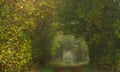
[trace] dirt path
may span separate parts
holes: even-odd
[[[54,70],[54,72],[65,72],[66,70],[70,70],[67,72],[82,72],[82,70],[80,66],[58,66],[60,67],[56,67]]]

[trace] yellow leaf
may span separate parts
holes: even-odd
[[[3,54],[5,51],[6,50],[2,50]]]
[[[2,55],[0,55],[0,58],[2,58]]]
[[[18,20],[18,17],[16,16],[13,18],[16,20]]]
[[[23,0],[24,3],[26,0]]]
[[[23,6],[20,6],[21,9],[23,9]]]

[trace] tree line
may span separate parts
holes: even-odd
[[[61,31],[65,33],[63,34],[71,34],[75,36],[76,38],[80,37],[84,37],[87,43],[89,51],[90,65],[94,66],[92,67],[97,67],[104,70],[112,70],[117,72],[119,71],[120,63],[120,56],[119,58],[120,52],[120,14],[119,16],[120,10],[120,1],[118,0],[65,0],[31,0],[10,0],[0,0],[0,71],[3,72],[11,72],[22,71],[27,66],[31,63],[36,64],[40,66],[44,66],[49,63],[48,62],[52,60],[53,57],[54,39],[56,31]]]

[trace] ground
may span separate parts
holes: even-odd
[[[56,67],[54,70],[54,72],[82,72],[82,70],[80,66],[58,66],[60,67]]]
[[[103,71],[99,71],[101,70],[94,69],[89,65],[87,64],[89,63],[83,63],[85,62],[74,64],[69,63],[71,64],[64,64],[64,62],[59,62],[59,64],[54,65],[56,64],[52,65],[42,68],[34,66],[33,66],[31,71],[26,71],[29,72],[105,72]]]

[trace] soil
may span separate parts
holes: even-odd
[[[80,66],[58,66],[60,67],[56,67],[54,70],[54,72],[65,72],[66,70],[69,72],[82,72],[82,70]],[[69,70],[70,71],[68,71],[68,70]]]

